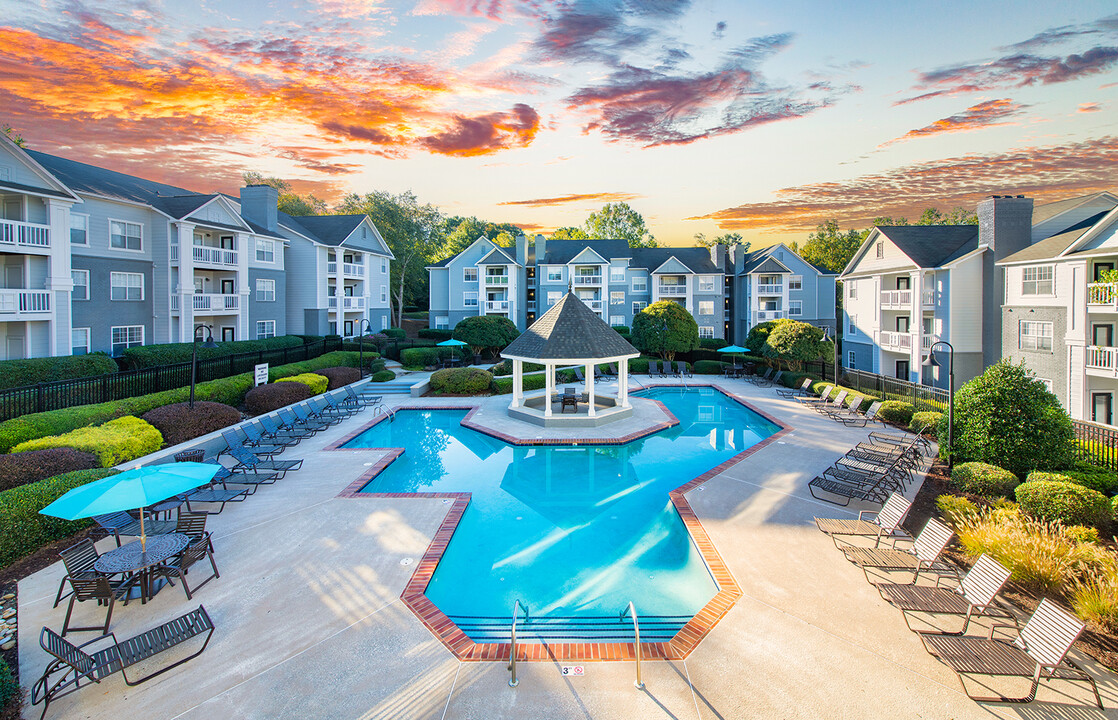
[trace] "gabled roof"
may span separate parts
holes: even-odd
[[[27,185],[4,180],[0,182],[0,189],[7,189],[22,193],[38,194],[61,198],[72,199],[72,196],[68,193],[48,188]]]
[[[788,268],[775,257],[775,253],[779,250],[785,247],[780,243],[753,251],[747,254],[744,259],[742,274],[749,274],[758,271],[767,260],[771,259],[775,262],[779,263],[783,270],[777,272],[791,272]]]
[[[297,230],[301,228],[312,237],[325,245],[338,246],[358,227],[366,216],[362,215],[291,216],[281,212],[281,222],[286,225],[294,224]]]
[[[669,247],[667,248],[637,248],[631,250],[633,260],[629,267],[637,267],[652,270],[664,264],[672,255],[693,272],[699,274],[722,274],[724,270],[711,261],[709,248],[701,247]]]
[[[597,252],[593,246],[587,246],[573,258],[569,262],[573,264],[600,264],[609,262],[609,258],[604,257]]]
[[[592,248],[598,255],[607,260],[615,258],[625,258],[632,257],[632,250],[625,240],[611,239],[579,240],[561,240],[546,240],[545,257],[536,259],[539,264],[567,264],[587,247]]]
[[[161,196],[153,198],[150,204],[174,219],[183,219],[219,196],[215,194],[209,195],[191,194],[165,197]]]
[[[774,258],[770,257],[764,259],[760,264],[750,269],[749,273],[765,273],[774,274],[791,273],[791,270]]]
[[[33,150],[26,150],[27,154],[72,190],[119,200],[150,205],[162,211],[155,203],[161,198],[180,198],[184,196],[197,196],[205,199],[197,207],[211,199],[213,195],[201,195],[179,187],[156,182]]]
[[[1001,260],[998,264],[1034,261],[1057,258],[1064,253],[1096,224],[1109,214],[1108,211],[1098,213],[1076,224],[1062,232],[1044,239]]]
[[[534,360],[596,360],[610,358],[636,357],[640,353],[591,310],[572,292],[568,292],[522,334],[502,351],[501,356]]]
[[[518,265],[512,258],[499,247],[495,247],[481,259],[477,261],[477,265],[489,264],[500,265],[505,265],[509,264]]]
[[[879,226],[875,229],[895,244],[918,268],[934,268],[956,259],[978,248],[979,230],[978,225],[930,226]],[[860,256],[874,237],[872,231],[859,254]]]
[[[1041,205],[1033,207],[1032,222],[1034,226],[1044,222],[1062,213],[1105,196],[1112,195],[1104,191]]]

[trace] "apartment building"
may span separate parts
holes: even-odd
[[[1115,345],[1115,326],[1118,322],[1118,286],[1112,273],[1118,266],[1118,196],[1106,191],[1037,207],[1033,213],[1030,246],[999,261],[998,270],[1005,275],[1001,313],[1002,355],[1024,364],[1046,383],[1073,418],[1115,425],[1115,395],[1118,391],[1118,349]]]
[[[226,341],[269,337],[288,333],[288,288],[325,283],[326,275],[311,277],[318,265],[300,265],[292,274],[286,271],[285,252],[293,241],[280,232],[274,191],[245,187],[240,199],[220,194],[203,194],[16,146],[6,138],[0,138],[0,253],[4,264],[3,288],[0,292],[0,325],[5,359],[103,351],[116,355],[131,346],[192,340],[196,325],[212,326],[215,340]],[[364,221],[347,221],[355,231]],[[326,243],[314,231],[304,230],[315,239]]]
[[[835,330],[835,290],[837,274],[810,264],[785,244],[781,243],[749,253],[743,253],[739,246],[728,248],[726,261],[728,267],[727,280],[732,283],[732,292],[727,294],[728,317],[732,318],[732,333],[727,335],[740,344],[747,336],[750,329],[757,324],[775,319],[790,318],[828,329],[832,335]]]

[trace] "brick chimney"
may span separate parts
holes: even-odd
[[[726,246],[721,243],[717,243],[709,247],[710,259],[712,263],[721,271],[725,270],[724,265],[726,254]]]
[[[278,231],[278,190],[268,185],[251,185],[240,189],[241,213],[243,217],[273,232]]]
[[[535,263],[538,265],[544,262],[546,254],[546,238],[541,234],[537,234],[535,237]]]

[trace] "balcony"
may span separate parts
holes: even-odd
[[[485,301],[484,306],[485,313],[509,313],[511,308],[511,301],[505,300],[497,300],[495,301]]]
[[[343,312],[357,311],[361,311],[365,309],[365,298],[354,296],[343,296],[341,308]],[[338,305],[338,297],[328,297],[328,307],[332,309],[337,309]]]
[[[1087,303],[1090,310],[1097,311],[1103,310],[1118,311],[1118,283],[1111,282],[1109,283],[1089,283],[1087,286]]]
[[[922,304],[924,309],[934,309],[935,303],[935,290],[930,288],[923,290]]]
[[[587,275],[579,274],[572,274],[572,281],[574,286],[601,286],[603,282],[603,276],[600,274]]]
[[[507,286],[508,284],[509,278],[507,274],[497,275],[490,275],[486,274],[484,278],[485,285],[490,286]]]
[[[50,248],[50,226],[14,220],[0,219],[0,249],[13,247],[36,248]]]
[[[192,307],[197,312],[216,314],[238,313],[240,308],[239,304],[240,296],[236,294],[204,293],[197,293],[192,296]],[[170,308],[172,312],[179,312],[181,306],[180,295],[172,294],[170,300]]]
[[[911,351],[912,346],[913,334],[905,332],[879,331],[877,335],[877,344],[883,349],[908,352]]]
[[[901,290],[881,291],[880,296],[880,304],[883,309],[895,308],[896,309],[907,309],[911,307],[912,301],[912,290]]]
[[[685,296],[687,293],[687,285],[658,285],[658,292],[659,296]]]
[[[192,247],[194,262],[203,264],[214,265],[225,267],[236,267],[238,263],[238,258],[237,251],[223,248],[207,246],[196,246]],[[171,260],[177,259],[174,253]],[[174,248],[178,246],[171,246]]]
[[[346,263],[342,262],[342,276],[362,278],[365,276],[365,265],[356,263]],[[336,275],[338,263],[335,261],[329,261],[327,264],[327,273],[332,276]]]
[[[757,284],[757,295],[783,295],[783,284]]]
[[[756,325],[762,322],[777,319],[785,318],[785,312],[781,310],[766,310],[764,311],[758,311],[753,313],[753,320],[752,325]]]
[[[579,298],[588,308],[597,313],[601,313],[603,309],[603,300],[587,299]]]
[[[8,320],[15,316],[30,315],[51,312],[50,301],[50,291],[44,290],[0,289],[0,319]]]
[[[1089,375],[1107,377],[1118,377],[1118,348],[1114,347],[1094,346],[1088,346],[1086,350],[1085,365]]]

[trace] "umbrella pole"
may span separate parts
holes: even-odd
[[[140,507],[141,541],[141,549],[143,553],[146,553],[146,536],[144,526],[144,508]]]

